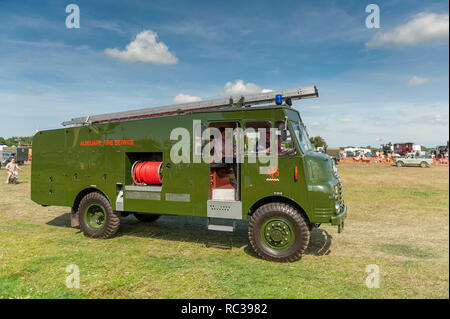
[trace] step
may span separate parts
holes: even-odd
[[[234,232],[236,227],[236,223],[234,220],[232,225],[221,225],[211,224],[211,219],[209,218],[207,218],[207,230],[219,231],[228,232]]]
[[[222,225],[217,225],[209,224],[208,226],[207,224],[207,229],[210,230],[219,231],[230,232],[234,232],[234,226]]]

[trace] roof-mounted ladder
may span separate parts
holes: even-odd
[[[273,103],[277,101],[277,96],[281,95],[283,101],[288,102],[294,100],[318,97],[318,89],[314,86],[285,90],[242,96],[234,96],[226,98],[194,102],[157,107],[147,108],[136,110],[104,114],[82,117],[74,118],[61,124],[64,126],[71,125],[87,125],[91,124],[113,122],[153,117],[167,116],[203,110],[230,107],[240,107],[263,104]]]

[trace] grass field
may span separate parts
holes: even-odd
[[[349,209],[344,232],[338,235],[336,227],[325,225],[313,230],[310,245],[302,259],[294,263],[280,264],[261,260],[252,250],[248,242],[245,222],[240,223],[232,241],[232,250],[228,234],[205,231],[205,220],[200,218],[166,216],[149,225],[140,223],[131,216],[122,219],[122,226],[117,236],[107,240],[88,239],[76,228],[70,228],[69,209],[58,207],[42,207],[30,201],[30,167],[25,165],[18,185],[4,185],[5,169],[0,172],[0,298],[449,298],[449,168],[444,166],[424,169],[414,167],[402,168],[380,165],[342,164],[339,168],[344,187],[344,196]],[[80,271],[80,289],[66,287],[66,266],[76,264]],[[366,285],[366,266],[376,264],[380,271],[380,287],[369,289]]]

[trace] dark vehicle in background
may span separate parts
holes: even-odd
[[[340,150],[339,148],[326,148],[325,153],[326,154],[330,156],[334,161],[337,164],[340,159],[341,159]]]
[[[355,153],[351,151],[347,151],[347,153],[346,151],[347,157],[354,157],[357,155]]]
[[[377,154],[374,152],[368,152],[364,155],[367,157],[377,157]]]
[[[28,159],[30,146],[14,146],[12,147],[7,147],[3,148],[1,166],[5,166],[10,162],[12,158],[15,158],[17,164],[19,165],[23,165],[25,161],[29,160]]]
[[[10,162],[12,158],[15,158],[15,153],[11,152],[7,152],[3,151],[2,154],[1,166],[5,166]]]
[[[447,142],[447,145],[445,145],[437,146],[435,149],[435,154],[436,158],[444,158],[446,153],[448,154],[449,148],[449,142]]]

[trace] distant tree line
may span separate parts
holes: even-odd
[[[310,141],[316,148],[318,147],[322,147],[327,146],[327,144],[325,140],[320,136],[316,136],[314,137],[310,137]]]
[[[32,143],[32,136],[28,136],[24,137],[12,136],[14,137],[6,138],[0,137],[0,145],[14,146],[23,145],[28,145]]]

